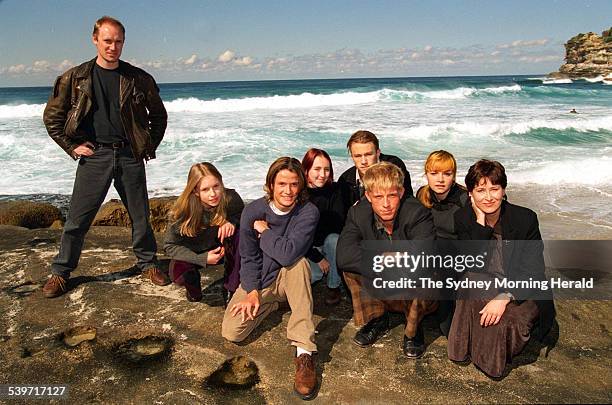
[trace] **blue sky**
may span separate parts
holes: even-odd
[[[125,1],[0,0],[0,86],[49,85],[55,76],[70,67],[96,55],[90,40],[93,21],[105,14],[117,17],[127,26],[126,43],[122,58],[146,69],[162,82],[352,77],[485,75],[546,73],[557,69],[563,61],[565,41],[577,33],[592,31],[599,33],[611,25],[612,5],[611,0],[451,1],[317,1],[233,1],[229,0]]]

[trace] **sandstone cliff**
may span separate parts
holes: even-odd
[[[579,78],[583,77],[590,78],[601,76],[605,77],[612,73],[612,27],[610,29],[603,31],[601,36],[591,32],[584,34],[579,34],[570,39],[565,45],[566,53],[565,59],[566,63],[561,66],[558,72],[551,73],[551,76],[575,78]]]

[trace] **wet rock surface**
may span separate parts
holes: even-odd
[[[211,267],[202,272],[203,300],[199,303],[186,302],[183,289],[175,286],[158,287],[141,277],[133,266],[135,262],[130,246],[130,228],[94,227],[88,235],[79,267],[71,280],[71,291],[56,299],[45,299],[40,290],[48,275],[51,260],[57,251],[61,231],[49,229],[32,230],[0,225],[0,381],[13,384],[69,384],[71,400],[80,402],[128,403],[281,404],[302,402],[292,392],[295,369],[292,360],[294,349],[285,338],[289,311],[286,305],[263,322],[243,344],[238,345],[224,341],[220,332],[223,311],[221,289],[222,267]],[[325,285],[314,286],[316,336],[319,352],[316,358],[321,387],[315,403],[374,403],[397,404],[431,402],[448,403],[611,402],[612,362],[612,301],[557,301],[558,326],[543,344],[532,341],[499,381],[488,378],[470,364],[457,364],[448,360],[446,353],[447,340],[437,330],[433,319],[425,319],[426,354],[418,361],[407,359],[400,350],[403,330],[401,315],[392,315],[392,331],[370,348],[362,349],[351,343],[356,330],[351,320],[351,303],[345,298],[337,307],[329,308],[324,305]],[[72,347],[59,338],[72,330],[76,340],[88,337]],[[162,257],[162,268],[167,269],[168,259]]]

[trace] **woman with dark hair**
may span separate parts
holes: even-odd
[[[504,167],[497,161],[480,160],[470,167],[465,180],[471,203],[455,213],[455,227],[459,240],[471,240],[490,241],[485,270],[479,273],[465,272],[464,278],[476,279],[545,280],[543,250],[537,215],[529,209],[508,203],[505,199],[507,180]],[[538,300],[526,299],[534,296],[527,290],[498,289],[494,288],[483,298],[483,291],[463,290],[458,292],[458,299],[448,339],[448,355],[452,361],[464,361],[469,359],[488,376],[501,377],[507,364],[522,351],[533,334],[541,340],[549,331],[554,321],[555,311],[551,293],[544,298],[539,294]]]
[[[164,248],[171,260],[169,268],[170,277],[174,283],[186,287],[186,296],[189,301],[200,301],[202,297],[199,270],[209,265],[216,265],[225,258],[224,297],[225,305],[239,284],[239,265],[237,231],[244,202],[235,190],[224,187],[221,175],[212,163],[204,162],[192,165],[189,172],[186,187],[178,198],[171,212],[171,223],[166,231]]]
[[[325,274],[327,278],[327,294],[325,299],[326,305],[337,305],[341,299],[341,279],[336,268],[336,246],[338,238],[344,224],[344,213],[343,194],[338,184],[333,181],[333,169],[331,159],[327,152],[320,149],[312,148],[307,151],[302,160],[302,165],[307,184],[307,190],[310,201],[316,205],[319,210],[320,216],[314,239],[313,245],[306,256],[310,263],[311,269],[312,283],[322,279]]]

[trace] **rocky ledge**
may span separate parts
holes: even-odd
[[[175,286],[157,287],[137,275],[130,247],[130,229],[125,227],[93,227],[87,237],[79,268],[71,280],[72,290],[56,299],[44,299],[40,290],[47,277],[51,258],[57,253],[61,230],[0,226],[0,380],[5,384],[68,384],[70,403],[148,403],[165,404],[190,403],[281,404],[302,402],[292,394],[294,371],[293,350],[286,340],[286,328],[289,314],[286,306],[266,320],[243,345],[225,342],[220,333],[223,310],[220,294],[221,267],[212,267],[203,272],[204,300],[199,303],[186,302],[183,290]],[[365,403],[527,403],[612,402],[612,360],[612,301],[557,301],[558,325],[544,343],[531,342],[499,381],[488,378],[470,364],[457,364],[448,360],[446,353],[447,339],[436,330],[433,320],[425,319],[427,353],[418,361],[408,360],[401,352],[402,318],[394,315],[392,332],[370,348],[362,349],[351,343],[356,329],[351,320],[351,305],[346,296],[337,307],[327,308],[323,302],[325,286],[314,285],[316,337],[320,351],[316,358],[321,386],[315,402],[348,404]],[[168,259],[162,257],[162,265],[167,267]]]
[[[601,76],[612,81],[612,28],[602,32],[601,36],[592,32],[578,34],[569,40],[565,45],[566,52],[565,63],[560,67],[558,72],[554,72],[550,74],[551,77],[560,78],[593,78]]]

